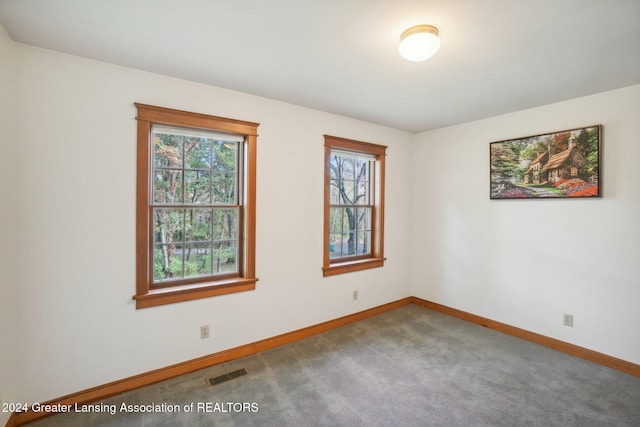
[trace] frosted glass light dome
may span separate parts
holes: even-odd
[[[418,25],[405,30],[400,37],[399,52],[402,57],[410,61],[418,62],[423,61],[433,56],[439,50],[441,43],[439,36],[439,32],[436,27],[429,25]]]

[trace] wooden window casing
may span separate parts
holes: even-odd
[[[136,293],[134,297],[137,309],[244,291],[253,290],[257,281],[255,273],[255,224],[257,128],[259,124],[255,123],[135,103],[137,110],[137,171],[136,236]],[[154,283],[153,242],[154,225],[153,220],[153,183],[151,178],[154,150],[151,135],[153,125],[173,126],[182,128],[225,133],[242,136],[244,141],[240,145],[242,164],[241,179],[238,204],[240,211],[237,272],[232,274],[199,276],[175,280],[163,284]]]
[[[324,205],[323,276],[328,276],[384,266],[384,192],[386,146],[379,145],[332,136],[325,135],[325,152],[324,191]],[[367,155],[375,158],[372,184],[373,188],[372,201],[366,205],[371,208],[371,225],[370,250],[368,254],[336,258],[331,258],[331,229],[330,220],[331,198],[331,157],[333,151],[347,152],[356,155]]]

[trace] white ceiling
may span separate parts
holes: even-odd
[[[153,72],[242,91],[413,132],[424,131],[640,83],[640,0],[163,0],[0,0],[0,23],[15,41]],[[400,32],[416,24],[431,24],[441,29],[442,49],[427,62],[412,63],[402,59],[396,51]]]

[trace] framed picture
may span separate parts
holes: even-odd
[[[600,160],[602,125],[592,126],[490,143],[490,199],[566,198],[571,197],[601,197],[600,176]]]

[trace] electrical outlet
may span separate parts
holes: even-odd
[[[353,293],[353,298],[354,302],[356,300],[358,300],[358,290],[354,290]]]
[[[573,327],[573,315],[571,314],[566,314],[566,312],[563,316],[563,324],[566,326]]]
[[[200,327],[200,338],[203,339],[209,338],[210,334],[210,332],[209,325],[204,325]]]

